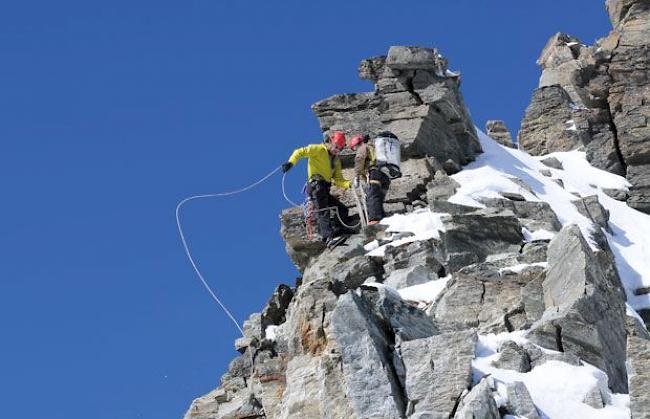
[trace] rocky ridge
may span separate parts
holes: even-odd
[[[520,147],[535,155],[578,149],[586,151],[589,161],[595,166],[626,177],[630,183],[629,196],[622,197],[634,208],[650,214],[650,3],[646,0],[607,0],[606,4],[613,27],[609,35],[590,46],[585,45],[578,39],[562,32],[551,37],[537,61],[542,68],[539,86],[534,92],[517,137]]]
[[[643,322],[626,310],[625,294],[608,240],[609,216],[596,197],[576,197],[575,210],[590,226],[588,231],[562,222],[552,207],[536,196],[533,177],[508,178],[513,189],[496,196],[482,197],[477,205],[463,205],[453,198],[463,186],[455,173],[478,156],[482,144],[461,98],[459,76],[447,69],[447,62],[436,49],[392,46],[387,55],[362,61],[359,75],[375,84],[375,92],[333,96],[312,106],[324,132],[341,129],[351,133],[393,130],[403,142],[404,176],[393,185],[386,204],[394,220],[416,220],[418,224],[432,224],[426,233],[383,225],[352,236],[346,244],[325,252],[317,237],[308,237],[300,207],[282,211],[281,231],[289,256],[303,276],[295,287],[279,285],[264,309],[244,322],[244,336],[235,343],[240,355],[232,361],[218,388],[194,401],[185,415],[186,419],[287,418],[499,418],[507,416],[545,417],[526,379],[549,367],[587,368],[585,362],[603,371],[598,386],[584,389],[583,407],[592,413],[612,406],[613,393],[629,393],[633,418],[650,418],[647,395],[650,337]],[[489,368],[520,374],[523,380],[512,382],[491,376]],[[485,358],[487,335],[498,334],[502,342]],[[436,287],[430,298],[420,297],[425,287]],[[491,359],[488,369],[478,362]]]

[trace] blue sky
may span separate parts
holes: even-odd
[[[238,334],[201,287],[183,253],[175,228],[174,207],[181,198],[192,194],[230,190],[252,182],[285,161],[293,148],[320,139],[317,121],[309,109],[313,102],[336,93],[370,91],[372,86],[356,77],[360,59],[385,53],[390,45],[436,46],[463,75],[462,91],[476,123],[482,127],[487,119],[504,119],[515,132],[540,73],[534,62],[549,36],[563,30],[590,43],[610,30],[603,1],[413,1],[408,4],[374,1],[285,2],[196,0],[180,1],[20,1],[0,6],[0,175],[3,197],[0,209],[0,394],[2,417],[64,419],[180,418],[193,398],[212,390],[235,353],[232,343]],[[278,283],[292,284],[297,274],[287,258],[279,234],[278,214],[283,206],[279,175],[249,194],[228,199],[190,203],[183,214],[187,234],[204,274],[240,320],[260,309]],[[303,165],[289,173],[289,189],[296,200],[306,172]]]

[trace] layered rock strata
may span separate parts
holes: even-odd
[[[593,249],[577,226],[562,226],[548,203],[528,201],[520,194],[503,194],[503,198],[483,199],[484,209],[448,202],[460,185],[443,169],[440,159],[447,158],[458,163],[468,162],[479,148],[464,148],[455,134],[459,121],[440,119],[441,138],[421,131],[427,120],[412,118],[408,123],[419,127],[405,143],[404,179],[390,194],[391,203],[401,203],[400,213],[412,211],[418,203],[438,213],[444,226],[438,237],[417,240],[406,233],[388,233],[377,227],[351,236],[344,245],[325,251],[317,237],[307,237],[301,208],[285,210],[280,219],[288,253],[302,275],[295,287],[279,286],[261,313],[251,315],[244,325],[244,336],[235,342],[239,355],[231,362],[217,389],[193,401],[185,419],[298,418],[498,418],[506,416],[541,417],[524,382],[508,383],[504,396],[496,397],[496,383],[489,377],[478,376],[471,366],[483,334],[516,332],[529,340],[524,344],[508,341],[501,344],[493,366],[525,374],[552,360],[578,366],[585,361],[607,372],[611,390],[630,393],[633,417],[647,417],[648,332],[637,318],[626,315],[624,294],[604,231],[608,228],[608,215],[595,197],[586,197],[574,203],[593,223]],[[433,49],[392,48],[388,56],[364,61],[360,73],[378,85],[374,96],[383,96],[382,89],[406,85],[408,95],[415,95],[407,81],[421,70],[445,85],[458,86],[456,77],[446,72],[446,61]],[[324,130],[347,127],[360,131],[382,120],[365,111],[329,111],[319,116]],[[437,280],[443,290],[427,305],[403,299],[394,289]],[[384,242],[389,234],[394,241],[381,256],[370,256],[364,245],[372,241]],[[552,240],[525,241],[524,229],[557,232]],[[607,403],[596,390],[588,393],[585,402],[600,408]],[[423,106],[433,107],[423,101],[400,110],[407,113]],[[523,180],[512,178],[523,190],[533,191]],[[426,150],[437,150],[439,156],[428,156]],[[456,89],[447,96],[460,97]],[[459,150],[447,155],[440,150]],[[459,114],[469,115],[463,106]]]
[[[538,61],[543,70],[538,89],[534,93],[520,129],[518,139],[520,146],[532,154],[544,154],[549,152],[582,149],[586,151],[589,161],[595,166],[626,177],[632,186],[626,199],[629,205],[650,214],[650,3],[646,0],[607,0],[607,8],[614,28],[609,35],[589,47],[567,34],[558,33],[549,40]]]

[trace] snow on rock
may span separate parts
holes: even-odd
[[[621,419],[630,417],[629,396],[622,394],[612,394],[607,387],[607,375],[602,371],[588,364],[577,366],[554,360],[548,361],[526,373],[496,368],[491,363],[500,357],[497,349],[502,342],[510,340],[522,345],[529,343],[522,334],[526,332],[515,332],[496,335],[479,335],[475,359],[472,363],[474,383],[478,383],[483,377],[488,375],[494,380],[498,393],[496,402],[502,406],[507,398],[504,384],[508,383],[523,382],[528,390],[536,407],[543,418],[564,419],[584,418]],[[597,409],[584,403],[590,392],[594,388],[602,394],[606,402],[603,408]],[[546,352],[550,351],[540,348]]]
[[[440,238],[439,232],[444,230],[444,226],[441,217],[445,214],[435,213],[428,208],[419,210],[406,214],[396,214],[390,217],[384,218],[380,223],[388,226],[387,233],[404,233],[410,233],[409,237],[403,237],[380,246],[376,240],[369,243],[364,246],[368,256],[380,257],[384,257],[384,253],[387,246],[398,246],[412,242]]]
[[[650,285],[650,216],[633,209],[624,202],[617,201],[604,193],[602,189],[627,189],[630,185],[625,178],[594,167],[587,162],[585,152],[577,151],[552,153],[544,156],[534,157],[523,151],[504,147],[491,140],[487,135],[479,131],[479,137],[484,153],[474,162],[464,167],[461,172],[452,176],[461,186],[449,200],[454,203],[483,208],[478,199],[488,197],[500,197],[500,192],[517,192],[529,201],[547,201],[563,225],[577,224],[593,249],[597,247],[592,235],[596,228],[590,219],[582,215],[574,204],[578,194],[583,197],[597,195],[600,202],[609,213],[609,223],[612,233],[603,230],[615,256],[618,270],[626,290],[629,304],[635,309],[650,308],[650,294],[635,295],[634,291]],[[539,161],[550,156],[556,158],[563,164],[564,170],[552,170],[555,178],[562,179],[564,188],[539,171],[548,168]],[[554,233],[544,231],[530,232],[524,231],[525,240],[550,239]],[[533,193],[511,181],[513,177],[521,179],[531,188]]]
[[[445,288],[448,282],[451,278],[451,274],[446,277],[421,284],[403,288],[397,291],[402,299],[417,302],[419,306],[425,306],[433,302],[444,288]]]
[[[270,325],[266,327],[265,331],[265,335],[266,339],[273,340],[277,339],[276,338],[276,334],[279,327],[280,326],[274,325]]]

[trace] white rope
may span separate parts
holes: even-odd
[[[206,198],[231,196],[245,192],[255,187],[264,182],[277,172],[282,166],[276,168],[261,179],[250,185],[240,189],[228,192],[198,195],[197,195],[186,198],[179,202],[175,212],[178,231],[186,254],[193,268],[203,285],[209,293],[213,300],[219,305],[244,337],[244,332],[234,317],[229,310],[216,295],[207,282],[200,271],[195,261],[192,256],[181,225],[180,216],[181,207],[187,202],[198,199]],[[283,192],[284,190],[284,182],[283,184]]]
[[[356,224],[351,226],[346,224],[342,219],[339,211],[338,207],[332,206],[333,207],[328,207],[320,209],[313,211],[314,212],[333,211],[335,214],[339,222],[346,228],[353,229],[361,225],[361,220]],[[282,177],[282,190],[285,200],[289,203],[294,206],[301,206],[301,204],[298,204],[292,201],[287,195],[285,187],[285,183],[286,173]]]

